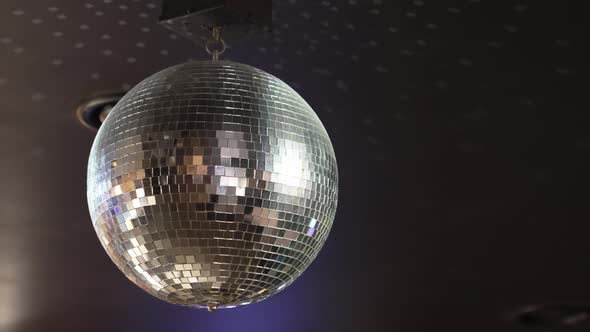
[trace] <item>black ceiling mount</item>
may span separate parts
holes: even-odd
[[[258,33],[270,31],[272,23],[272,0],[203,0],[199,1],[189,0],[163,0],[160,24],[193,41],[203,47],[211,34],[211,29],[216,26],[222,27],[222,38],[231,45]]]

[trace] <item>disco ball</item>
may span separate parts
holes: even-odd
[[[242,64],[226,61],[204,61],[186,63],[166,69],[148,78],[136,86],[114,107],[99,130],[93,145],[88,164],[87,194],[90,213],[98,238],[113,261],[130,280],[152,295],[170,303],[214,309],[258,302],[275,294],[298,278],[315,258],[326,240],[334,219],[337,202],[337,165],[332,145],[325,129],[311,107],[288,85],[264,71]]]

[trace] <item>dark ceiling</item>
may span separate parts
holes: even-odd
[[[282,293],[259,304],[213,313],[170,305],[153,298],[129,282],[110,261],[95,236],[87,209],[85,190],[86,164],[94,133],[78,124],[74,111],[78,101],[96,92],[127,89],[158,70],[191,59],[207,59],[205,52],[157,24],[161,1],[103,0],[2,0],[0,7],[0,139],[2,186],[0,197],[0,330],[4,332],[39,331],[448,331],[520,331],[524,328],[507,318],[514,309],[533,304],[590,304],[590,273],[585,257],[590,250],[589,195],[590,146],[586,44],[588,28],[582,1],[434,0],[415,1],[357,0],[320,1],[278,0],[274,3],[274,33],[236,44],[223,58],[255,65],[285,80],[301,93],[316,110],[334,141],[340,169],[340,200],[333,232],[318,259],[300,279]],[[548,331],[588,331],[583,323]]]

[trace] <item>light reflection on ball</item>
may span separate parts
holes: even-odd
[[[170,303],[215,309],[258,302],[278,292],[297,278],[315,258],[326,240],[335,215],[337,200],[337,169],[335,155],[327,133],[313,110],[295,91],[274,76],[253,67],[228,61],[205,61],[188,63],[166,69],[143,81],[129,92],[110,113],[98,133],[91,151],[88,168],[87,193],[92,221],[100,241],[111,258],[130,280],[151,294]]]

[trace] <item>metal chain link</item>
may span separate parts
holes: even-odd
[[[216,26],[212,28],[212,36],[207,42],[205,46],[208,54],[212,55],[212,60],[216,61],[219,60],[219,56],[224,53],[226,49],[226,45],[224,40],[220,36],[221,31],[221,27]]]

